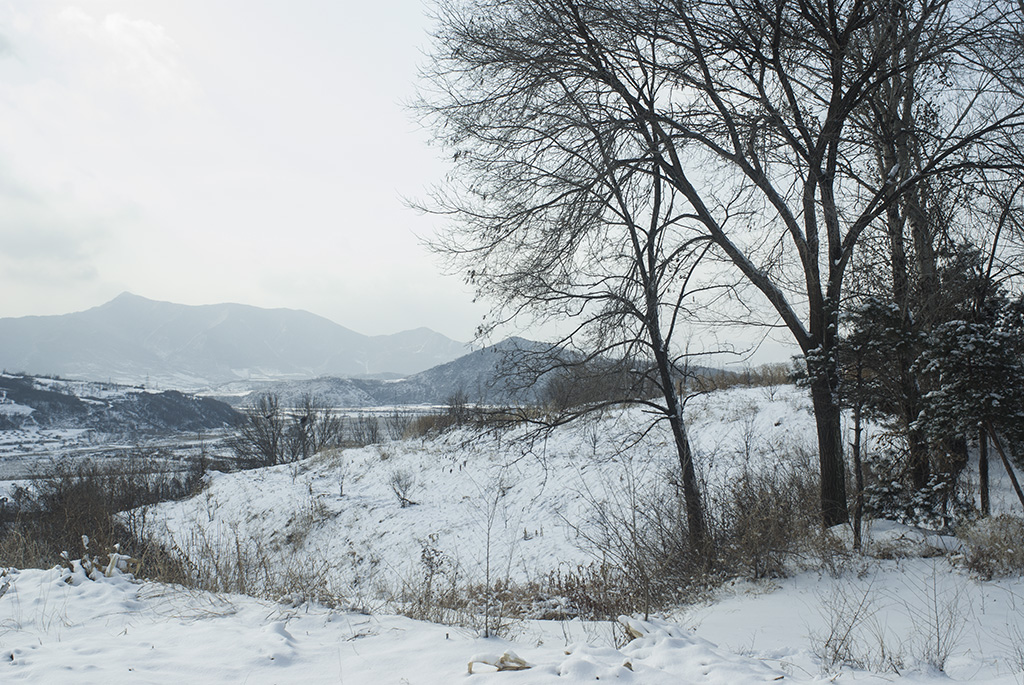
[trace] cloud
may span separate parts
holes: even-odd
[[[5,270],[15,270],[20,273],[56,273],[62,270],[78,273],[94,273],[93,258],[111,238],[107,219],[93,216],[85,209],[62,200],[48,198],[20,184],[0,168],[0,243],[3,247],[1,256],[6,263]]]
[[[119,13],[111,13],[102,18],[97,18],[76,7],[67,7],[56,16],[69,36],[79,38],[88,44],[89,59],[80,65],[86,69],[90,78],[105,87],[118,89],[128,85],[162,101],[189,98],[195,90],[195,83],[185,73],[178,60],[178,47],[161,25],[145,20],[131,18]]]
[[[15,54],[13,45],[10,39],[4,34],[0,32],[0,59],[11,57]]]
[[[103,262],[104,256],[117,246],[119,233],[125,230],[127,217],[101,214],[66,197],[30,189],[16,182],[0,167],[0,288],[5,300],[3,316],[19,316],[33,314],[61,313],[83,309],[103,301],[124,287],[113,283],[117,278]]]

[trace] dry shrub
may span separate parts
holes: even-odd
[[[435,547],[436,535],[421,542],[420,562],[392,587],[382,588],[382,594],[389,609],[414,619],[469,628],[487,635],[508,635],[522,620],[566,620],[571,619],[600,620],[637,611],[641,604],[620,571],[607,565],[580,566],[573,569],[560,569],[536,581],[520,582],[503,576],[487,583],[470,578],[455,559]]]
[[[465,426],[469,426],[482,430],[503,430],[532,421],[541,420],[545,413],[540,408],[533,406],[513,406],[495,407],[473,405],[457,409],[449,407],[427,414],[420,415],[409,421],[402,437],[407,438],[420,438],[436,436],[453,429]]]
[[[409,438],[419,438],[439,434],[450,428],[453,424],[445,415],[438,413],[432,413],[419,416],[412,420],[402,437]]]
[[[625,614],[630,614],[640,609],[638,595],[632,592],[621,571],[604,564],[594,564],[587,566],[579,566],[574,569],[561,569],[548,575],[539,587],[541,600],[538,604],[541,613],[535,618],[560,620],[575,618],[586,620],[603,620]]]
[[[17,525],[15,521],[6,524],[0,538],[0,566],[20,568],[48,568],[55,565],[59,557],[54,556],[52,546],[47,545],[45,541],[40,538],[32,527]]]
[[[996,516],[980,519],[964,527],[958,534],[965,546],[965,563],[971,570],[988,579],[1024,573],[1024,519],[1014,515],[1002,514]]]
[[[174,558],[181,560],[186,580],[181,583],[198,589],[220,593],[237,593],[296,605],[309,601],[335,608],[351,606],[349,588],[341,588],[339,561],[322,554],[306,553],[284,561],[262,539],[246,535],[234,528],[213,536],[204,528],[197,526],[182,538],[174,541],[169,547]]]
[[[688,386],[699,392],[705,392],[736,387],[777,387],[793,383],[794,372],[790,365],[782,363],[775,363],[751,367],[747,367],[739,371],[725,370],[715,370],[714,372],[695,375],[688,381]]]
[[[72,556],[82,553],[83,535],[90,540],[90,552],[105,553],[119,545],[122,552],[142,562],[140,573],[143,577],[168,582],[182,582],[188,579],[184,566],[160,546],[145,539],[145,506],[164,499],[187,496],[200,485],[202,477],[201,470],[178,473],[159,473],[160,464],[153,459],[161,455],[134,454],[102,464],[87,460],[70,465],[56,465],[48,477],[37,480],[26,487],[16,488],[0,522],[0,563],[21,567],[49,568],[61,562],[63,551]],[[130,513],[120,513],[130,509],[137,509]]]
[[[618,482],[604,492],[602,499],[590,501],[592,517],[576,527],[578,537],[595,557],[601,559],[602,571],[585,577],[586,585],[598,591],[591,606],[616,606],[624,603],[600,597],[603,577],[612,575],[632,602],[631,611],[639,611],[645,614],[667,605],[683,603],[696,598],[707,585],[714,570],[713,542],[708,549],[696,550],[690,548],[685,509],[679,479],[671,476],[652,479],[629,463],[624,463]],[[616,618],[613,613],[600,618]]]
[[[754,579],[782,577],[788,574],[790,562],[795,558],[817,556],[814,552],[821,549],[820,542],[821,533],[817,507],[818,481],[812,473],[796,465],[760,471],[746,469],[716,498],[712,500],[709,510],[714,518],[720,567],[730,575],[740,575]]]
[[[397,586],[386,591],[387,602],[395,611],[414,619],[478,629],[486,635],[506,634],[511,625],[516,586],[504,579],[488,584],[469,582],[457,561],[436,547],[437,535],[421,541],[420,562]]]
[[[423,543],[421,551],[420,565],[410,576],[401,580],[398,587],[387,592],[388,602],[400,613],[413,619],[453,625],[464,625],[468,604],[462,584],[461,569],[448,555],[429,544]]]
[[[701,549],[691,549],[678,477],[648,478],[624,468],[618,489],[611,489],[601,501],[592,501],[593,517],[578,529],[579,536],[603,565],[550,580],[551,592],[570,598],[580,614],[589,618],[609,618],[621,613],[657,611],[665,607],[700,600],[723,581],[735,577],[754,579],[781,577],[810,566],[837,566],[836,545],[821,528],[817,505],[819,484],[816,474],[807,465],[807,455],[797,452],[777,456],[772,467],[742,469],[732,480],[716,488],[704,487],[708,540]]]

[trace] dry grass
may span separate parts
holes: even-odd
[[[980,519],[963,527],[958,533],[965,546],[965,562],[968,568],[987,579],[1024,573],[1024,518],[1007,514]]]
[[[145,506],[165,498],[185,496],[193,492],[201,481],[201,473],[171,474],[154,473],[154,464],[143,454],[105,464],[81,461],[72,467],[58,467],[50,475],[14,492],[0,524],[0,564],[25,568],[48,568],[61,563],[65,552],[73,558],[84,553],[83,535],[90,540],[89,552],[106,553],[118,546],[122,552],[140,561],[139,576],[164,582],[187,582],[189,578],[181,561],[140,534],[146,524]],[[132,509],[131,515],[120,513]]]

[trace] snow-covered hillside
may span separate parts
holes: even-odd
[[[323,454],[304,462],[253,471],[213,474],[206,492],[190,500],[162,504],[149,513],[163,539],[202,563],[211,550],[245,550],[250,558],[266,558],[275,567],[294,573],[326,562],[333,566],[328,593],[372,605],[387,589],[418,577],[424,552],[438,554],[467,581],[481,581],[489,563],[493,576],[524,582],[595,561],[594,552],[583,540],[597,533],[590,524],[610,508],[624,508],[626,487],[645,489],[667,482],[678,464],[666,425],[645,433],[651,418],[635,407],[560,428],[548,434],[531,438],[528,427],[480,434],[474,428],[454,431],[435,439],[406,440]],[[700,459],[699,470],[711,483],[730,481],[737,469],[761,467],[766,454],[773,464],[808,459],[807,437],[813,435],[813,422],[805,396],[790,388],[781,388],[770,399],[765,389],[745,389],[705,396],[691,403],[691,433]],[[407,481],[405,497],[415,503],[404,507],[395,491],[395,481]]]
[[[70,380],[2,372],[0,376],[0,432],[45,429],[91,430],[117,434],[207,430],[231,425],[237,418],[236,412],[222,402],[174,391],[153,391],[137,386],[128,386],[105,382]]]
[[[145,513],[151,531],[203,572],[230,575],[263,599],[234,594],[212,594],[115,577],[92,580],[66,569],[12,572],[0,605],[0,680],[41,683],[79,665],[87,682],[163,682],[182,677],[198,683],[242,682],[452,683],[466,678],[468,661],[491,662],[512,651],[532,666],[524,671],[496,673],[484,663],[476,663],[470,682],[535,683],[629,682],[634,683],[859,683],[1024,682],[1024,578],[983,581],[965,569],[959,539],[880,521],[869,526],[865,555],[849,553],[849,531],[839,528],[826,556],[792,560],[788,577],[735,581],[651,621],[625,620],[637,637],[629,642],[623,623],[584,621],[559,608],[557,596],[506,624],[505,638],[483,639],[475,628],[422,622],[392,615],[405,595],[430,583],[534,583],[601,562],[600,523],[658,496],[669,496],[675,460],[668,433],[637,409],[623,409],[528,440],[525,427],[480,434],[470,429],[319,455],[299,464],[210,476],[207,488],[189,500],[157,505]],[[710,497],[747,473],[813,469],[814,424],[804,392],[791,387],[732,389],[692,399],[686,409],[702,482]],[[1001,481],[994,490],[997,509],[1017,506]]]

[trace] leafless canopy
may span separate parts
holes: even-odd
[[[761,302],[787,328],[808,359],[819,440],[824,523],[846,521],[845,477],[839,428],[835,347],[844,276],[859,242],[895,205],[905,209],[916,202],[915,191],[933,180],[1019,170],[1013,142],[1024,122],[1017,73],[1021,47],[1012,30],[1021,23],[1020,8],[1007,0],[626,0],[438,0],[434,55],[420,105],[453,159],[454,173],[435,195],[432,210],[452,216],[452,230],[437,246],[505,316],[574,317],[593,333],[591,350],[627,341],[652,356],[672,346],[673,325],[697,292],[706,306],[736,278],[758,291]],[[900,140],[913,139],[914,162],[879,168],[879,124],[905,101],[916,114],[893,131]],[[694,262],[708,255],[732,270],[694,278]]]

